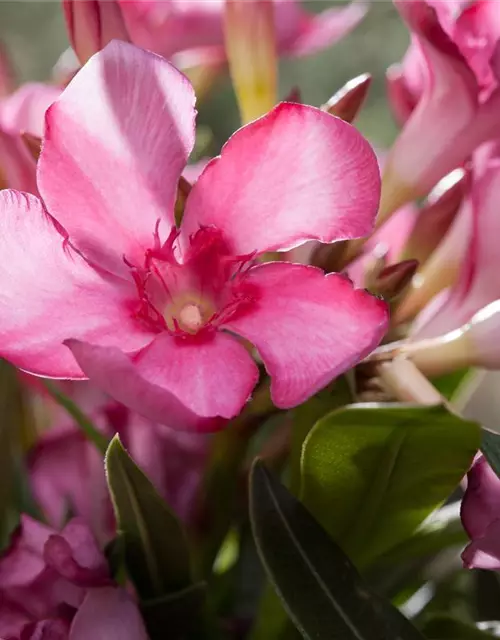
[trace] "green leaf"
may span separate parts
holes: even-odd
[[[460,392],[462,386],[469,377],[472,371],[469,367],[465,369],[460,369],[433,379],[432,383],[444,398],[451,400],[456,394]]]
[[[450,616],[434,616],[427,621],[423,628],[426,637],[430,640],[487,640],[499,636],[494,633],[479,629],[477,626],[469,625],[461,621],[455,619]],[[491,625],[497,625],[497,631],[499,623],[488,623]]]
[[[293,493],[298,494],[300,487],[300,462],[303,444],[307,436],[318,420],[335,409],[342,407],[352,402],[352,393],[346,376],[341,376],[335,380],[333,384],[294,409],[293,416],[290,458],[290,487]]]
[[[198,631],[202,634],[202,629],[199,628],[203,606],[205,599],[206,587],[205,583],[198,583],[170,595],[142,602],[140,606],[141,612],[145,622],[150,640],[163,640],[167,637],[171,640],[185,638],[189,635]],[[206,637],[204,634],[196,637]]]
[[[112,499],[127,570],[142,600],[161,597],[191,587],[192,582],[186,537],[179,523],[147,477],[128,455],[116,435],[109,445],[106,457],[106,468],[107,480]]]
[[[58,405],[64,408],[68,414],[72,417],[78,427],[85,435],[89,441],[93,443],[104,456],[109,444],[109,440],[99,431],[90,419],[78,406],[71,398],[66,395],[52,382],[44,379],[43,383],[48,392]]]
[[[394,607],[371,592],[370,588],[364,583],[349,559],[297,499],[276,479],[265,468],[260,461],[256,461],[252,469],[250,480],[250,514],[254,536],[258,551],[266,571],[292,620],[304,638],[318,640],[422,640],[420,633]]]
[[[305,441],[303,450],[301,499],[311,512],[348,554],[359,567],[367,565],[412,535],[425,518],[449,496],[468,469],[480,443],[480,428],[475,423],[463,420],[447,411],[444,407],[413,407],[405,405],[353,405],[330,414],[318,422]]]
[[[496,475],[500,477],[500,434],[494,433],[483,429],[482,431],[481,450],[483,454],[493,470],[495,471]]]

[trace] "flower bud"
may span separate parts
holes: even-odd
[[[129,41],[129,37],[124,22],[119,4],[114,0],[64,0],[63,5],[67,28],[71,45],[77,55],[81,64],[85,64],[90,57],[101,49],[113,39]]]
[[[349,81],[325,104],[321,106],[322,110],[340,118],[351,124],[358,114],[366,98],[372,79],[371,74],[365,73],[354,78]]]
[[[406,288],[411,281],[418,267],[418,261],[414,260],[406,260],[395,264],[387,266],[381,270],[371,287],[368,287],[371,292],[382,297],[388,301],[392,300],[401,294]]]
[[[404,355],[412,360],[417,367],[427,376],[437,376],[453,372],[459,369],[475,366],[491,369],[500,369],[500,300],[496,300],[477,312],[468,323],[458,329],[441,336],[414,342],[408,342],[392,348],[394,353]],[[391,346],[387,345],[380,350],[386,352],[391,350]]]
[[[449,229],[458,211],[465,194],[468,180],[465,172],[461,169],[457,169],[441,180],[429,196],[427,202],[421,210],[412,232],[401,255],[401,259],[415,258],[422,266],[440,243]]]
[[[274,6],[272,0],[226,0],[224,21],[226,50],[232,79],[243,123],[247,123],[267,113],[277,103],[277,60],[274,17]]]

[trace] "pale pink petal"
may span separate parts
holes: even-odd
[[[247,277],[248,284],[253,285],[256,298],[255,308],[245,315],[235,316],[226,323],[225,327],[247,339],[255,345],[271,377],[271,396],[277,407],[286,408],[300,404],[373,350],[379,343],[388,327],[388,309],[385,303],[360,289],[354,289],[349,279],[342,275],[333,273],[325,276],[321,270],[313,267],[275,262],[252,268]]]
[[[211,161],[194,186],[187,201],[182,230],[185,238],[200,227],[213,225],[222,230],[237,254],[291,249],[311,238],[326,242],[363,236],[371,232],[379,201],[380,178],[376,156],[367,141],[350,125],[313,107],[291,103],[281,103],[268,114],[236,132],[223,148],[221,156]]]
[[[478,102],[478,88],[473,74],[457,47],[440,25],[436,11],[423,0],[397,0],[396,6],[416,37],[424,67],[422,89],[420,99],[393,147],[387,161],[386,174],[397,177],[398,183],[410,187],[415,197],[427,194],[442,177],[461,164],[479,143],[485,140],[486,131],[483,118],[477,118]]]
[[[148,636],[138,609],[130,596],[124,589],[108,587],[107,588],[93,589],[89,590],[72,623],[68,640],[148,640]]]
[[[221,45],[223,41],[222,16],[224,0],[175,0],[119,0],[126,26],[131,39],[137,45],[160,54],[169,59],[177,52],[197,48],[204,48]]]
[[[205,337],[200,335],[190,339],[174,338],[163,332],[145,349],[132,359],[117,349],[107,349],[76,341],[67,342],[79,364],[92,381],[116,399],[138,413],[152,420],[174,428],[199,431],[212,431],[223,426],[216,420],[207,420],[218,416],[229,419],[237,415],[250,395],[258,377],[257,367],[245,349],[237,340],[220,333]]]
[[[105,277],[92,268],[68,246],[37,198],[18,192],[6,190],[0,192],[0,348],[0,354],[17,366],[34,374],[56,377],[84,377],[63,340],[72,337],[91,340],[103,344],[119,344],[128,350],[138,349],[149,342],[150,336],[132,316],[133,306],[138,298],[134,286],[111,276]]]
[[[178,181],[194,142],[194,93],[187,79],[162,58],[123,42],[113,41],[86,64],[47,113],[45,140],[39,162],[39,189],[50,212],[67,230],[72,240],[86,255],[112,271],[124,270],[123,255],[136,264],[142,264],[145,250],[152,246],[156,222],[160,222],[159,233],[166,236],[171,228]]]
[[[2,100],[0,104],[0,125],[14,133],[27,132],[38,137],[42,137],[44,126],[44,119],[45,113],[48,108],[59,96],[61,92],[60,88],[53,85],[38,83],[27,83],[6,99]]]
[[[293,40],[280,47],[280,53],[295,56],[304,56],[316,53],[334,44],[345,36],[359,24],[368,11],[368,2],[354,0],[344,7],[327,9],[316,15],[304,15],[301,22],[300,27]]]

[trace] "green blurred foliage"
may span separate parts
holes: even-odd
[[[356,123],[377,147],[387,147],[393,140],[396,130],[386,99],[384,74],[388,66],[400,60],[408,44],[408,34],[391,2],[374,0],[368,16],[356,30],[330,49],[312,57],[282,61],[281,70],[280,95],[285,98],[294,87],[300,88],[304,102],[319,106],[338,90],[348,79],[365,72],[373,74],[374,81],[366,106]],[[43,80],[49,78],[53,66],[61,53],[68,45],[60,3],[53,1],[16,1],[0,2],[0,40],[5,44],[11,55],[20,79]],[[229,80],[225,79],[218,84],[210,98],[200,108],[199,122],[210,127],[215,134],[215,147],[219,147],[238,126],[238,115]],[[310,11],[320,11],[331,5],[340,3],[329,0],[308,1],[307,6]]]

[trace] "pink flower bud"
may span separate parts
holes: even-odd
[[[324,105],[320,108],[325,111],[350,123],[354,120],[363,105],[370,87],[372,79],[371,75],[366,73],[356,77],[349,81]]]
[[[129,41],[129,38],[118,2],[114,0],[64,0],[63,6],[70,42],[82,65],[94,54],[99,51],[113,39]]]

